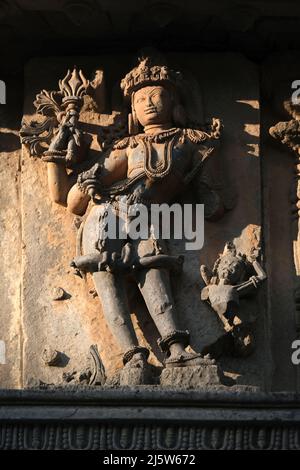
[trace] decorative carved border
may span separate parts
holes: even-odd
[[[57,449],[116,450],[143,449],[170,450],[205,449],[248,450],[265,449],[269,450],[282,449],[300,450],[300,395],[285,393],[266,393],[241,391],[237,389],[233,391],[158,390],[154,388],[140,387],[136,389],[111,390],[107,389],[51,390],[0,391],[0,450],[11,449],[39,449],[46,450]]]
[[[0,450],[151,450],[259,450],[300,450],[300,429],[296,426],[224,426],[220,425],[213,427],[208,425],[202,426],[159,426],[154,424],[127,426],[122,427],[110,424],[92,425],[52,425],[48,424],[26,425],[9,424],[0,426]]]

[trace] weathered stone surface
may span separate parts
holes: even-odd
[[[65,299],[67,294],[66,293],[63,288],[58,287],[56,288],[54,288],[52,292],[52,300],[63,300]]]
[[[54,366],[59,365],[60,359],[60,352],[56,350],[49,348],[45,348],[42,354],[42,358],[45,364],[49,366]]]
[[[151,384],[152,380],[151,379],[151,375],[150,370],[147,369],[149,368],[140,368],[136,367],[134,368],[124,368],[120,371],[119,382],[119,386],[134,386],[144,384]]]
[[[22,343],[20,316],[20,293],[21,279],[20,275],[21,257],[21,229],[20,196],[19,178],[20,152],[10,152],[6,149],[0,155],[0,196],[1,200],[0,213],[0,251],[3,255],[0,265],[0,295],[2,299],[0,309],[0,340],[4,341],[5,345],[5,364],[0,365],[0,387],[6,387],[15,386],[17,387],[21,385],[21,341]],[[1,147],[1,132],[0,134],[0,148]]]
[[[160,379],[160,383],[162,387],[182,387],[183,389],[198,388],[204,388],[208,386],[221,385],[221,373],[219,368],[217,365],[204,360],[202,365],[197,366],[175,367],[171,367],[163,369]]]
[[[22,251],[25,247],[22,243],[21,232],[22,219],[20,207],[21,194],[20,185],[20,161],[21,155],[18,134],[18,130],[21,112],[21,106],[18,101],[22,102],[21,85],[17,81],[7,80],[9,106],[0,105],[0,236],[0,252],[1,256],[0,269],[0,341],[2,341],[4,355],[1,359],[0,368],[0,388],[22,387],[22,340],[21,305],[21,287],[22,283],[21,270]]]

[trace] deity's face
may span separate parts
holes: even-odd
[[[133,104],[136,116],[140,124],[144,127],[148,125],[155,124],[163,125],[171,122],[172,118],[172,100],[170,91],[162,86],[147,86],[135,92]]]
[[[234,256],[227,255],[222,257],[217,269],[218,278],[223,280],[225,284],[229,284],[234,285],[239,282],[241,278],[244,271],[244,266],[241,260]]]

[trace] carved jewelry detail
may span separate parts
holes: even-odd
[[[151,144],[148,140],[144,140],[143,143],[145,151],[144,168],[145,173],[148,178],[153,179],[159,179],[164,177],[168,175],[171,169],[172,161],[172,152],[174,144],[174,136],[171,140],[164,145],[164,154],[163,161],[158,163],[154,166],[152,162],[152,156],[153,154]]]

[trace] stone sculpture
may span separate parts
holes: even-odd
[[[61,92],[42,92],[37,96],[36,107],[41,112],[52,110],[52,117],[48,118],[41,124],[28,125],[24,122],[21,132],[22,143],[29,145],[33,155],[42,155],[42,160],[47,162],[50,199],[77,215],[86,217],[82,230],[82,253],[73,260],[72,265],[78,273],[91,273],[101,302],[106,320],[122,350],[124,367],[121,373],[120,383],[124,385],[142,384],[151,381],[147,359],[150,351],[139,345],[131,320],[124,280],[128,276],[132,276],[140,289],[153,320],[161,336],[159,346],[166,355],[165,364],[166,368],[209,366],[209,361],[197,353],[185,350],[189,344],[189,332],[178,327],[178,318],[170,284],[170,269],[179,270],[183,261],[182,257],[169,256],[163,242],[152,233],[145,239],[110,239],[103,236],[108,210],[118,218],[122,217],[122,198],[126,195],[128,205],[143,204],[150,212],[151,204],[172,203],[188,187],[192,186],[196,202],[205,203],[206,217],[213,220],[221,216],[225,209],[220,196],[209,184],[203,175],[206,159],[216,152],[221,127],[219,119],[213,119],[209,128],[191,128],[187,126],[185,111],[180,100],[180,88],[182,84],[182,75],[158,60],[142,57],[138,66],[128,73],[121,83],[125,101],[130,109],[128,116],[128,130],[122,139],[115,139],[83,172],[81,162],[87,162],[87,144],[78,122],[83,99],[90,85],[81,72],[74,69],[59,84]],[[42,145],[46,142],[50,143],[48,149]]]
[[[225,247],[223,252],[218,258],[211,272],[205,265],[201,265],[200,270],[202,278],[206,285],[201,292],[201,299],[209,303],[211,307],[217,314],[224,326],[226,333],[222,339],[223,343],[227,341],[227,348],[233,355],[246,356],[253,351],[253,336],[249,324],[241,319],[239,314],[240,302],[240,298],[254,293],[258,287],[266,278],[266,274],[257,260],[249,261],[246,256],[237,252],[233,242],[228,242]]]

